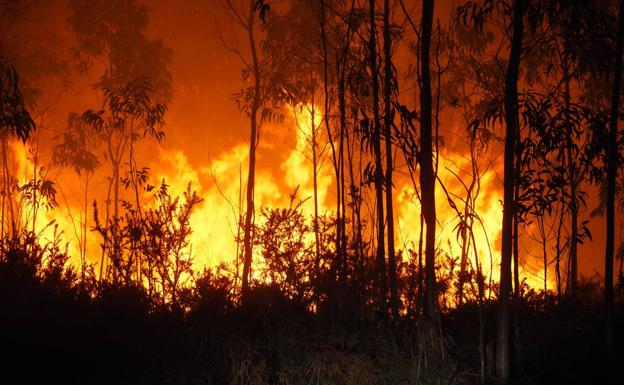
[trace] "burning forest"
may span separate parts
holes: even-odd
[[[0,341],[5,351],[2,383],[125,384],[467,384],[620,383],[624,341],[624,103],[622,75],[624,0],[286,0],[147,1],[143,0],[0,0],[0,137],[1,141],[0,230]]]

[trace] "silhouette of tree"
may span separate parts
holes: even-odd
[[[269,101],[267,90],[270,85],[265,77],[267,69],[265,60],[261,56],[257,40],[258,24],[265,22],[270,6],[263,1],[252,0],[247,3],[238,5],[229,0],[225,0],[221,5],[222,12],[237,26],[245,32],[249,50],[248,54],[241,51],[237,41],[229,42],[221,38],[223,44],[231,51],[239,56],[244,66],[242,73],[244,82],[250,80],[253,85],[236,93],[235,98],[240,110],[246,113],[250,120],[249,159],[246,195],[246,204],[245,219],[243,227],[244,236],[243,241],[243,269],[241,295],[244,303],[249,292],[253,252],[253,228],[255,212],[254,195],[255,182],[256,154],[259,138],[259,134],[262,124],[267,117],[271,118],[271,111],[267,109],[262,109]],[[250,57],[242,56],[246,54]]]
[[[384,0],[383,22],[384,60],[384,126],[386,161],[386,167],[385,184],[387,224],[388,228],[387,234],[388,254],[388,265],[390,285],[390,293],[392,314],[394,318],[398,318],[399,314],[399,302],[397,284],[397,266],[394,242],[395,234],[394,230],[393,189],[392,177],[393,169],[392,129],[394,117],[392,99],[393,86],[395,84],[393,73],[394,71],[392,63],[392,43],[390,19],[390,4],[389,0]]]
[[[615,202],[616,176],[618,172],[619,155],[618,121],[622,76],[622,58],[624,46],[624,1],[620,0],[614,68],[613,87],[610,116],[606,163],[607,163],[607,186],[606,233],[605,260],[605,298],[606,320],[605,336],[606,340],[606,351],[608,362],[608,376],[611,382],[615,383],[615,373],[614,318],[613,269],[615,240],[614,236],[615,222]]]
[[[425,308],[427,316],[432,320],[436,319],[436,292],[435,259],[436,208],[435,203],[435,177],[432,162],[432,107],[430,61],[430,52],[434,5],[434,0],[428,0],[423,2],[421,29],[421,36],[420,71],[421,84],[420,97],[420,182],[422,198],[422,208],[424,221],[426,226],[425,247]]]
[[[138,79],[149,77],[157,102],[167,102],[172,96],[172,79],[169,67],[171,52],[160,40],[148,38],[144,33],[149,21],[149,7],[140,1],[100,0],[95,1],[73,0],[68,3],[72,13],[68,21],[78,39],[74,53],[79,62],[78,69],[85,71],[92,65],[94,59],[103,56],[108,63],[96,86],[103,90],[117,89]]]
[[[148,170],[145,168],[139,169],[136,163],[135,154],[136,142],[147,137],[155,138],[159,143],[164,137],[163,127],[166,104],[156,103],[152,100],[152,91],[146,79],[138,79],[119,88],[110,89],[104,88],[104,97],[103,110],[88,110],[83,113],[82,120],[98,133],[102,135],[106,142],[105,154],[111,169],[111,174],[106,202],[106,209],[105,224],[111,218],[109,210],[111,191],[113,195],[113,213],[112,217],[115,222],[120,215],[120,183],[133,188],[134,196],[140,215],[139,188],[146,180]],[[128,169],[125,175],[122,174],[122,162],[126,156],[128,160]],[[105,255],[103,253],[100,268],[100,274],[104,269]],[[108,249],[105,245],[103,250]]]
[[[311,248],[305,241],[311,230],[302,213],[303,200],[297,201],[297,190],[290,197],[290,206],[285,209],[273,209],[265,208],[261,209],[262,224],[254,232],[257,238],[256,243],[261,251],[265,264],[261,274],[271,283],[279,285],[283,294],[297,302],[309,301],[311,297],[311,288],[314,260]]]
[[[84,198],[81,216],[78,221],[80,225],[80,233],[77,237],[79,241],[81,262],[82,268],[80,277],[84,279],[87,249],[88,220],[89,204],[89,184],[96,170],[100,165],[100,161],[96,152],[98,149],[100,142],[103,138],[76,113],[73,112],[69,114],[67,126],[59,140],[53,151],[54,162],[63,167],[68,167],[73,169],[79,179],[83,179]]]
[[[2,238],[5,234],[5,231],[9,231],[13,236],[17,236],[17,228],[15,208],[13,200],[13,195],[15,187],[9,168],[8,142],[9,138],[14,136],[24,142],[28,139],[30,134],[36,127],[32,118],[25,106],[23,97],[19,87],[19,78],[15,69],[4,57],[0,56],[0,138],[2,142],[3,176],[2,212]],[[9,230],[5,230],[5,209],[8,203],[8,213],[10,224]]]

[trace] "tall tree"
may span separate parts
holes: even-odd
[[[120,1],[116,0],[69,0],[71,14],[68,21],[77,37],[75,53],[79,62],[79,69],[86,70],[92,65],[94,58],[103,57],[106,61],[105,71],[100,75],[99,88],[115,89],[140,78],[149,78],[155,94],[156,102],[167,102],[172,96],[172,76],[169,69],[171,58],[171,50],[165,46],[161,40],[147,36],[146,31],[149,21],[150,7],[139,0]]]
[[[393,188],[392,179],[393,168],[392,143],[392,139],[393,111],[392,106],[393,72],[392,59],[391,55],[392,41],[390,31],[390,9],[389,0],[384,0],[383,38],[384,42],[384,127],[386,159],[386,176],[385,181],[387,230],[388,264],[390,287],[391,308],[393,317],[397,318],[399,315],[399,301],[397,289],[397,283],[396,260],[394,242]]]
[[[515,0],[513,6],[511,47],[505,80],[504,106],[506,131],[505,135],[503,213],[499,300],[497,334],[497,363],[496,368],[498,377],[506,382],[509,376],[510,306],[511,274],[513,218],[515,208],[514,199],[515,169],[514,165],[515,151],[517,140],[519,122],[518,111],[518,82],[523,36],[523,26],[524,0]]]
[[[615,222],[615,202],[616,180],[618,168],[618,127],[617,127],[619,111],[620,91],[622,79],[622,59],[624,35],[624,0],[620,0],[616,49],[615,53],[613,87],[611,105],[609,139],[607,147],[607,185],[606,230],[605,271],[605,285],[606,333],[606,346],[609,369],[608,375],[613,383],[615,377],[614,368],[614,304],[613,281],[614,246],[615,240],[614,236]]]
[[[250,121],[249,156],[248,174],[246,196],[246,208],[244,228],[244,255],[243,262],[242,295],[243,301],[246,301],[249,289],[249,281],[251,277],[251,268],[253,248],[252,241],[252,231],[254,212],[254,202],[255,174],[256,150],[258,142],[258,112],[261,100],[260,97],[260,67],[256,43],[255,32],[255,15],[257,7],[255,0],[251,0],[246,20],[241,18],[242,24],[246,30],[251,54],[251,68],[253,76],[253,88],[249,113]]]
[[[427,315],[431,320],[436,317],[435,239],[436,225],[435,188],[435,178],[433,166],[432,131],[432,98],[430,64],[430,52],[433,20],[434,0],[423,0],[421,28],[421,53],[420,57],[421,83],[420,99],[421,115],[420,145],[421,149],[420,158],[420,181],[422,197],[422,211],[426,228],[425,241],[425,310]]]
[[[9,167],[8,141],[10,137],[17,137],[23,142],[29,139],[30,134],[36,127],[34,122],[30,114],[25,105],[24,99],[20,89],[18,73],[10,62],[0,55],[0,139],[2,143],[2,167],[3,183],[1,230],[1,236],[4,237],[6,233],[5,224],[5,205],[8,205],[8,212],[10,223],[9,229],[10,231],[9,235],[15,236],[17,229],[16,216],[12,194],[15,187]]]
[[[387,292],[387,285],[384,241],[385,237],[384,230],[384,221],[383,168],[381,156],[381,123],[379,101],[379,72],[377,60],[376,17],[375,0],[369,0],[369,7],[370,28],[369,43],[369,63],[372,86],[373,108],[372,135],[373,149],[373,153],[375,165],[374,170],[374,182],[376,194],[377,234],[377,257],[379,281],[379,299],[380,309],[383,315],[386,316],[387,306],[386,300]]]

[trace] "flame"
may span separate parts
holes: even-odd
[[[241,142],[224,151],[206,165],[194,166],[183,151],[160,148],[156,159],[149,163],[152,173],[152,183],[164,180],[173,196],[181,196],[189,185],[203,200],[192,213],[190,223],[193,232],[190,239],[194,261],[194,269],[212,268],[223,263],[231,265],[239,253],[236,242],[239,220],[245,211],[245,197],[249,152],[247,143]],[[328,141],[322,130],[321,114],[317,115],[312,125],[311,105],[298,108],[290,107],[288,117],[278,130],[285,133],[285,141],[293,145],[281,154],[277,155],[278,144],[273,142],[262,143],[258,150],[255,191],[256,211],[261,207],[283,207],[288,204],[289,195],[298,188],[298,198],[307,199],[303,206],[304,213],[309,219],[314,213],[312,197],[314,193],[312,155],[310,146],[312,131],[316,130],[319,152],[317,183],[319,213],[333,214],[335,187],[333,169],[322,153]],[[486,279],[498,280],[498,267],[500,259],[500,239],[502,216],[502,189],[495,170],[489,168],[480,176],[481,190],[474,207],[480,219],[473,224],[477,256],[472,249],[467,253],[473,267],[478,257]],[[402,249],[415,248],[420,234],[420,204],[416,197],[412,182],[398,171],[395,175],[395,202],[396,244]],[[74,186],[70,184],[66,193],[67,202],[59,201],[60,206],[54,211],[40,210],[37,228],[45,240],[53,240],[55,227],[46,225],[53,220],[65,239],[72,263],[79,265],[80,247],[76,230],[81,224],[75,217],[83,210],[77,199],[72,199]],[[470,156],[456,150],[444,149],[440,155],[439,177],[460,211],[464,211],[461,197],[465,196],[465,189],[458,179],[471,177],[465,170],[470,168]],[[439,250],[458,258],[461,247],[456,234],[457,212],[449,206],[447,194],[438,186],[436,190],[436,204],[438,224],[436,242]],[[33,162],[26,147],[17,141],[10,144],[20,185],[33,178]],[[543,288],[543,270],[522,266],[521,275],[531,287]],[[99,263],[100,252],[99,237],[91,231],[88,235],[88,254],[92,263]],[[272,168],[262,163],[262,156],[269,152],[278,157],[277,167]],[[553,274],[549,274],[549,288],[554,287],[551,281]],[[149,196],[145,193],[144,198],[149,205]],[[314,111],[321,111],[320,107],[314,106]],[[102,201],[102,196],[96,196],[97,201]],[[313,242],[312,234],[307,241]]]
[[[61,247],[65,249],[70,257],[70,262],[75,266],[80,266],[80,246],[76,234],[80,227],[80,220],[72,218],[71,212],[79,212],[80,208],[67,202],[67,210],[61,208],[65,203],[63,198],[57,196],[57,201],[60,206],[55,209],[48,209],[44,207],[45,202],[40,203],[35,226],[35,232],[43,243],[52,242],[58,237],[65,242]],[[11,141],[9,145],[10,157],[12,161],[11,171],[16,179],[19,186],[23,186],[33,179],[35,166],[33,159],[30,155],[27,146],[18,141]],[[22,200],[18,219],[20,228],[32,229],[33,204]],[[49,171],[44,166],[44,172]],[[43,165],[37,164],[38,169]],[[36,178],[42,178],[39,174]]]

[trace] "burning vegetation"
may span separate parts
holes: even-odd
[[[0,138],[1,142],[0,283],[0,337],[8,355],[6,378],[17,383],[357,384],[617,382],[616,362],[622,360],[624,284],[624,199],[622,71],[624,0],[491,0],[449,2],[393,0],[233,0],[144,2],[140,0],[0,0]],[[20,373],[25,364],[39,369]]]

